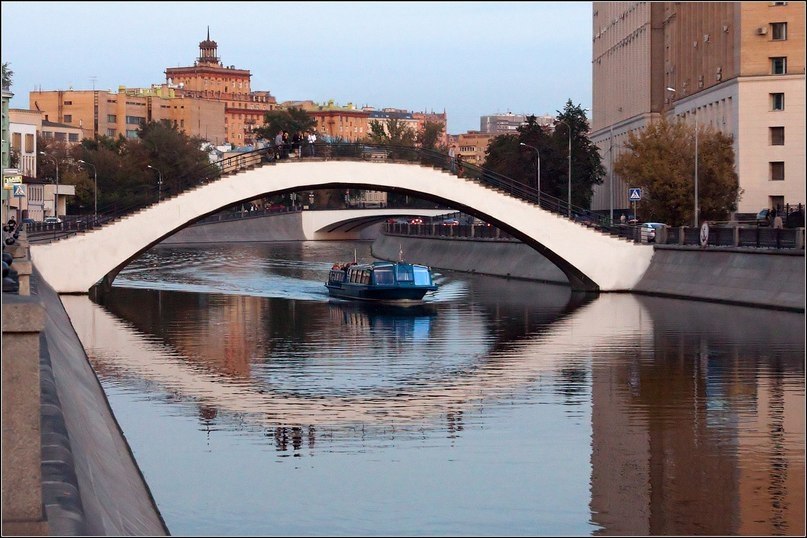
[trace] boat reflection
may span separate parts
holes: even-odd
[[[409,340],[421,340],[428,339],[431,333],[433,319],[437,314],[437,309],[435,305],[426,303],[406,306],[375,303],[361,303],[332,299],[329,303],[329,317],[332,323],[348,326],[351,335],[371,336],[376,337],[384,335],[393,335],[397,338],[401,338]]]

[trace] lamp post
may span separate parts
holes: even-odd
[[[522,142],[520,145],[531,149],[535,151],[536,157],[536,177],[535,181],[538,191],[538,195],[539,205],[540,207],[541,196],[540,173],[540,166],[541,168],[540,159],[540,155],[539,151],[536,147],[526,144]]]
[[[57,159],[47,154],[43,151],[39,151],[40,155],[53,160],[55,166],[56,172],[56,180],[54,198],[54,216],[58,219],[58,202],[59,180],[59,164]]]
[[[162,179],[162,175],[159,169],[150,165],[146,165],[148,166],[146,167],[154,170],[157,171],[158,175],[158,201],[161,201],[161,193]]]
[[[571,219],[571,176],[572,172],[571,153],[571,133],[572,133],[570,124],[564,120],[558,119],[557,121],[566,125],[568,133],[568,178],[567,185],[568,183],[567,204],[567,214]]]
[[[694,226],[696,229],[699,225],[699,209],[698,200],[699,196],[698,179],[698,162],[699,158],[698,143],[698,129],[697,106],[693,110],[694,121],[695,125],[695,145],[694,152],[695,150],[694,189]],[[666,87],[667,90],[675,93],[677,89],[670,87]]]
[[[97,220],[97,171],[95,165],[94,165],[83,160],[78,160],[78,162],[83,164],[87,166],[91,166],[93,170],[94,176],[94,220]]]

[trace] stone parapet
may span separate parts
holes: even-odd
[[[2,532],[3,536],[16,535],[48,535],[48,526],[44,516],[40,465],[41,457],[39,352],[39,337],[44,327],[45,311],[37,296],[4,294],[2,309],[2,481]]]

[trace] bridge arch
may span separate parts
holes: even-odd
[[[30,245],[32,261],[49,284],[59,293],[87,293],[91,287],[105,278],[109,279],[134,258],[177,231],[227,206],[271,194],[329,188],[358,188],[401,192],[436,201],[477,216],[527,243],[560,268],[574,289],[586,291],[629,291],[639,281],[649,265],[653,252],[652,247],[605,235],[527,201],[514,197],[472,180],[462,178],[433,167],[401,162],[374,162],[346,160],[304,160],[244,170],[184,192],[91,232],[48,243]]]

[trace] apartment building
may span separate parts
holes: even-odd
[[[448,141],[449,145],[457,145],[457,154],[461,155],[463,161],[470,164],[481,167],[485,162],[487,149],[491,140],[497,136],[501,136],[501,133],[488,133],[472,131],[455,135],[450,135]]]
[[[190,98],[224,105],[224,117],[225,132],[223,141],[238,146],[252,145],[257,141],[253,131],[264,124],[264,116],[266,112],[277,107],[276,99],[267,91],[251,91],[251,71],[223,65],[217,53],[217,43],[210,39],[209,28],[207,38],[199,44],[199,56],[192,66],[166,68],[165,75],[168,86],[175,88],[178,97]]]
[[[136,138],[138,130],[144,123],[167,120],[189,136],[202,138],[216,145],[225,143],[224,104],[220,102],[179,96],[174,88],[167,85],[159,85],[148,88],[128,88],[121,86],[116,94],[106,90],[77,90],[29,91],[29,108],[41,112],[43,119],[43,137],[45,132],[59,132],[52,129],[53,124],[60,124],[79,130],[68,133],[68,137],[76,138],[75,134],[80,132],[80,139],[100,136]]]
[[[528,115],[522,114],[515,114],[508,112],[504,114],[485,115],[480,117],[480,132],[492,134],[517,134],[518,128],[527,124]],[[547,127],[551,127],[554,121],[554,117],[550,115],[541,115],[536,117],[536,122],[540,125]]]
[[[614,159],[624,151],[629,132],[636,132],[661,115],[716,128],[734,137],[736,167],[742,192],[737,213],[754,213],[764,208],[805,203],[805,3],[797,2],[593,2],[592,61],[593,85],[591,139],[598,147],[608,174],[604,183],[595,188],[592,210],[627,209],[627,190],[631,186],[612,172]]]

